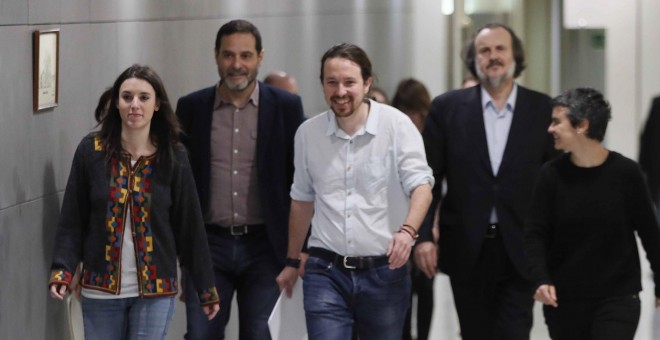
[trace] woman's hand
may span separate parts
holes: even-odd
[[[218,313],[220,308],[220,304],[218,303],[214,303],[216,304],[202,306],[203,311],[205,315],[207,315],[208,320],[212,320],[217,314]]]
[[[63,300],[68,290],[68,286],[65,284],[61,284],[55,283],[50,285],[50,296],[55,299],[58,300]]]
[[[549,305],[554,307],[558,307],[557,299],[556,294],[556,290],[554,285],[542,284],[544,285],[539,286],[536,291],[534,295],[534,299],[541,302],[545,305]]]

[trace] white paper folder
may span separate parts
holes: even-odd
[[[268,323],[272,340],[306,340],[307,338],[305,317],[303,303],[302,280],[298,279],[293,289],[291,298],[287,297],[285,291],[282,291],[269,318]]]

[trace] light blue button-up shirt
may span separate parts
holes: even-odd
[[[502,111],[498,111],[489,93],[482,87],[481,92],[483,115],[491,167],[494,175],[497,176],[500,167],[507,142],[513,116],[517,94],[517,84],[514,83],[512,90]],[[491,213],[490,223],[498,223],[496,208],[494,206]]]
[[[297,131],[295,139],[295,173],[291,193],[292,200],[314,202],[314,211],[312,232],[308,246],[327,249],[346,256],[362,256],[385,255],[389,241],[402,224],[407,214],[412,190],[423,184],[434,184],[433,173],[427,163],[423,142],[420,134],[410,119],[399,111],[389,106],[370,101],[370,110],[365,126],[351,137],[338,127],[334,113],[330,109],[304,122]]]

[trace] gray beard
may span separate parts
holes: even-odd
[[[484,83],[493,88],[499,88],[507,79],[512,78],[515,71],[516,65],[514,61],[505,74],[499,77],[487,77],[476,64],[475,69],[478,77],[481,83]]]
[[[257,74],[255,74],[255,77],[251,79],[246,79],[246,80],[239,83],[231,83],[227,81],[226,81],[221,78],[222,83],[226,86],[226,88],[232,91],[240,92],[244,90],[257,79]]]
[[[225,84],[229,90],[233,91],[237,91],[239,92],[245,90],[251,82],[255,80],[249,81],[251,80],[247,80],[237,84],[233,84],[228,82],[225,82]]]

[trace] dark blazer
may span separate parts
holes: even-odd
[[[660,201],[660,96],[654,98],[651,109],[641,136],[639,159],[639,163],[642,169],[646,173],[648,185],[655,205],[659,205]]]
[[[431,105],[423,134],[429,164],[433,169],[437,184],[446,178],[447,190],[445,197],[441,199],[441,185],[436,185],[433,190],[434,195],[433,202],[421,229],[420,241],[432,240],[432,224],[437,205],[442,201],[439,218],[440,235],[439,248],[439,268],[449,275],[465,279],[472,272],[481,249],[493,205],[497,210],[501,236],[510,259],[522,275],[526,277],[526,267],[523,256],[523,232],[524,218],[528,211],[536,175],[542,164],[556,155],[551,136],[546,132],[551,120],[551,99],[546,95],[519,86],[510,131],[497,177],[493,175],[488,152],[481,101],[481,85],[469,88],[451,91],[435,98]]]
[[[269,240],[278,259],[283,265],[286,255],[288,240],[288,224],[290,205],[290,189],[293,178],[293,149],[295,132],[304,119],[301,97],[260,82],[259,93],[256,161],[261,197],[261,203]],[[182,141],[189,151],[190,159],[203,213],[208,211],[210,179],[210,142],[211,126],[216,90],[216,85],[192,93],[179,99],[176,112],[184,131]]]

